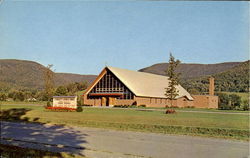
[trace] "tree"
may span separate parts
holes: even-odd
[[[4,93],[0,93],[0,101],[6,101],[7,97],[8,96]]]
[[[247,100],[243,100],[242,104],[241,107],[242,105],[242,110],[246,111],[249,110],[249,101]]]
[[[67,87],[67,91],[68,91],[70,95],[73,95],[78,91],[77,86],[79,83],[75,82],[76,83],[71,83],[66,86]]]
[[[55,94],[57,96],[66,96],[68,92],[67,88],[63,86],[60,86],[56,89]]]
[[[71,83],[67,85],[66,84],[67,91],[68,89],[68,94],[71,95],[76,95],[76,92],[85,90],[87,87],[87,82],[86,81],[84,82],[79,82],[81,83],[77,82]]]
[[[50,69],[54,66],[51,64],[49,64],[46,68],[43,73],[44,73],[44,78],[45,94],[48,101],[50,101],[52,98],[54,90],[54,72]]]
[[[217,96],[218,94],[219,102],[219,107],[218,108],[222,110],[229,110],[233,108],[229,105],[230,101],[229,95],[224,93],[218,93]]]
[[[235,109],[236,107],[240,107],[241,103],[241,97],[238,95],[234,94],[230,94],[229,97],[231,102],[231,106]]]
[[[166,99],[170,99],[171,103],[171,106],[173,106],[173,100],[178,96],[178,92],[180,92],[176,89],[176,86],[180,85],[179,84],[179,79],[180,73],[176,73],[176,69],[177,67],[180,63],[180,61],[179,60],[175,60],[175,59],[171,53],[170,52],[170,56],[168,68],[167,67],[166,73],[169,78],[168,87],[166,88],[165,95],[168,98]]]
[[[78,91],[82,91],[86,89],[87,89],[87,87],[88,83],[85,81],[83,82],[82,82],[77,85]]]
[[[13,94],[13,100],[16,101],[24,101],[25,97],[23,92],[21,91],[14,91]]]

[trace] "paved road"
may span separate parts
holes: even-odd
[[[141,157],[146,158],[150,157],[157,158],[233,158],[248,158],[249,152],[249,144],[245,142],[217,139],[186,136],[178,136],[150,133],[130,132],[116,131],[92,128],[74,127],[69,127],[28,123],[1,122],[1,143],[37,148],[45,149],[53,151],[67,151],[72,153],[84,155],[91,158],[137,158]]]

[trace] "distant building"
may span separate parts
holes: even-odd
[[[140,105],[145,105],[148,107],[161,107],[170,106],[170,100],[166,98],[165,93],[165,88],[167,88],[169,81],[168,77],[165,76],[146,73],[111,67],[105,67],[96,79],[92,84],[85,92],[83,97],[84,104],[96,106],[103,106],[126,105],[133,105],[131,104]],[[213,95],[199,96],[191,96],[181,85],[177,85],[178,95],[173,102],[173,106],[184,107],[188,107],[213,108],[218,108],[218,97]]]
[[[35,98],[28,98],[27,101],[32,102],[34,102],[38,100]]]
[[[75,108],[76,110],[77,106],[77,96],[53,96],[53,107],[57,107],[70,108]]]

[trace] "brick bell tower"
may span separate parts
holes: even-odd
[[[211,77],[209,79],[209,95],[214,96],[214,79],[215,78]]]

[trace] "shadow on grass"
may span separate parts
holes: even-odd
[[[65,157],[61,154],[64,152],[76,155],[85,156],[82,154],[84,149],[83,144],[87,143],[85,140],[85,135],[75,129],[66,126],[60,125],[51,125],[43,123],[37,123],[39,117],[32,119],[24,116],[28,112],[32,109],[22,108],[16,108],[14,109],[1,110],[0,114],[1,126],[0,144],[3,144],[0,146],[1,156],[8,157],[13,157],[13,154],[17,154],[24,155],[23,157],[43,157],[48,156]],[[39,155],[33,155],[37,153]],[[28,151],[30,152],[23,152]]]
[[[4,158],[21,158],[34,157],[38,158],[47,156],[48,157],[62,157],[62,155],[61,153],[57,153],[53,152],[39,150],[33,149],[24,148],[15,146],[7,145],[0,144],[0,156]]]

